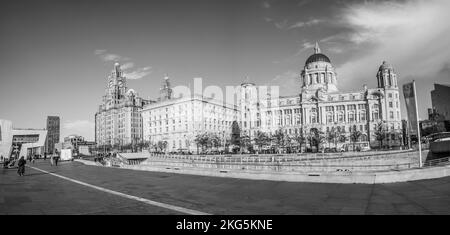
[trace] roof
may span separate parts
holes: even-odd
[[[306,61],[305,65],[310,64],[308,63],[319,62],[326,62],[331,63],[330,59],[325,55],[321,53],[316,53],[318,54],[314,54],[309,57]]]

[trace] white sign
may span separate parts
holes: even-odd
[[[60,155],[60,160],[63,161],[67,161],[72,160],[72,150],[70,149],[62,149]]]

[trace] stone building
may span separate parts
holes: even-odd
[[[185,97],[173,97],[168,75],[165,76],[160,92],[160,96],[157,102],[150,103],[144,107],[142,111],[143,123],[143,139],[153,144],[163,141],[167,142],[166,151],[176,151],[180,149],[184,149],[193,152],[197,152],[197,146],[194,140],[198,134],[209,133],[213,133],[219,136],[223,139],[231,137],[231,126],[233,121],[237,120],[238,116],[238,109],[236,106],[227,104],[222,101],[198,95],[194,95]]]
[[[119,63],[115,63],[114,68],[108,78],[108,83],[103,97],[103,101],[95,115],[95,140],[98,145],[123,145],[135,143],[142,140],[142,121],[141,112],[142,108],[148,101],[139,97],[138,93],[132,89],[128,89],[127,82]]]
[[[314,128],[324,133],[338,132],[348,136],[354,129],[362,132],[359,141],[368,141],[376,145],[375,131],[380,122],[386,133],[402,133],[399,92],[397,76],[392,66],[383,61],[376,74],[377,88],[369,88],[364,84],[361,90],[350,92],[340,92],[337,87],[338,83],[337,74],[329,58],[321,52],[317,42],[313,54],[307,59],[299,78],[302,88],[298,95],[273,97],[268,95],[263,99],[258,98],[258,88],[252,83],[245,83],[241,84],[242,92],[240,106],[241,118],[240,122],[242,130],[251,138],[255,138],[257,130],[272,134],[280,129],[290,136],[302,133],[306,137]],[[391,134],[385,139],[396,139]]]

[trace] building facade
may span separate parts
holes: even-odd
[[[234,105],[230,105],[215,99],[197,95],[176,98],[172,97],[172,90],[170,86],[169,77],[164,78],[163,84],[160,90],[160,96],[157,102],[150,103],[144,107],[142,111],[143,125],[143,136],[145,141],[155,144],[161,141],[167,142],[167,151],[176,151],[180,149],[185,149],[192,152],[198,151],[195,139],[198,134],[209,133],[214,133],[223,139],[231,137],[231,128],[232,122],[238,119],[238,108]]]
[[[47,153],[54,154],[55,144],[60,142],[60,118],[57,116],[48,116],[47,119],[46,125],[47,133],[46,150],[45,150]]]
[[[431,93],[432,106],[435,111],[439,114],[444,116],[444,120],[450,120],[450,101],[449,103],[450,97],[450,86],[443,85],[439,84],[434,84],[434,88],[435,88]]]
[[[392,66],[385,62],[380,67],[376,74],[377,88],[368,88],[365,84],[361,90],[352,92],[340,92],[337,87],[338,81],[337,75],[329,58],[321,52],[317,43],[313,54],[307,59],[299,78],[302,88],[298,95],[273,97],[267,95],[265,99],[258,99],[258,88],[252,83],[245,83],[241,85],[242,90],[240,106],[241,118],[240,122],[242,130],[251,138],[255,138],[257,130],[272,134],[279,130],[283,131],[288,135],[294,135],[301,134],[305,137],[314,129],[324,133],[338,132],[348,136],[354,129],[363,133],[358,141],[368,141],[372,143],[376,140],[375,131],[380,124],[387,133],[401,133],[402,128],[401,124],[400,101],[397,76]],[[393,139],[396,137],[390,136],[386,139]]]
[[[142,108],[148,101],[143,99],[132,89],[127,89],[127,82],[119,63],[115,63],[113,70],[108,78],[108,83],[103,97],[103,101],[95,115],[95,140],[98,145],[123,145],[135,143],[142,140],[142,121],[141,112]]]
[[[47,133],[47,129],[33,129],[13,128],[11,121],[7,120],[0,120],[0,157],[3,157],[3,159],[16,158],[23,156],[25,157],[37,155],[44,155],[46,146]]]

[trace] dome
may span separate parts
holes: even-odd
[[[392,69],[394,68],[390,65],[390,64],[385,61],[384,60],[382,64],[379,69],[379,70]]]
[[[127,95],[131,96],[129,95],[135,95],[136,94],[135,90],[131,89],[130,88],[127,92]]]
[[[321,53],[316,53],[318,54],[314,54],[309,57],[306,61],[305,65],[315,62],[326,62],[331,63],[330,59],[325,55]]]

